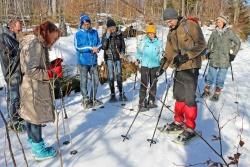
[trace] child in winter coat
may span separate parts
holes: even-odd
[[[115,89],[114,82],[115,78],[116,78],[119,91],[119,101],[127,101],[127,97],[125,95],[123,91],[122,78],[122,68],[121,59],[122,57],[125,53],[125,44],[124,39],[121,32],[117,30],[116,23],[110,17],[107,21],[107,32],[103,34],[102,41],[102,47],[104,51],[104,59],[108,69],[108,79],[111,93],[110,102],[116,102],[117,100],[115,94]]]
[[[157,79],[157,78],[156,74],[160,65],[160,61],[162,52],[162,44],[158,38],[156,36],[156,26],[151,23],[146,27],[146,31],[147,35],[141,40],[137,49],[137,52],[136,56],[137,60],[141,65],[141,81],[139,97],[139,110],[142,111],[147,111],[149,107],[150,108],[154,108],[157,107],[155,100],[156,93]],[[148,81],[150,84],[149,96],[147,100],[146,98],[146,94],[148,85]]]
[[[241,44],[240,40],[230,28],[228,25],[229,19],[228,21],[228,17],[222,15],[217,18],[216,23],[216,28],[212,33],[209,39],[207,47],[208,49],[208,57],[210,60],[209,66],[208,73],[206,77],[206,85],[204,91],[205,95],[208,96],[210,95],[210,89],[212,86],[215,79],[215,91],[213,96],[212,99],[213,100],[217,101],[221,92],[222,88],[224,87],[224,83],[228,69],[231,65],[231,63],[234,59],[240,48],[240,44]]]

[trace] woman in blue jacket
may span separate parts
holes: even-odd
[[[83,98],[83,105],[84,109],[90,108],[90,107],[102,105],[102,102],[98,101],[96,98],[97,89],[99,81],[98,75],[97,64],[97,53],[98,53],[101,46],[100,40],[97,31],[91,28],[91,21],[88,15],[81,15],[80,20],[80,27],[78,31],[75,36],[75,46],[77,53],[77,60],[79,67],[80,73],[80,77],[81,91]],[[90,98],[89,98],[87,89],[88,73],[91,75],[92,81],[92,87],[90,95]]]
[[[160,41],[156,36],[156,26],[151,23],[146,27],[146,31],[147,35],[142,39],[137,48],[137,52],[136,57],[138,62],[140,62],[141,66],[141,81],[139,97],[139,110],[141,111],[145,111],[149,109],[147,108],[153,108],[157,107],[155,100],[156,93],[157,79],[156,73],[160,65],[161,54],[162,50],[162,45]],[[150,83],[150,87],[148,101],[146,98],[146,94],[147,90],[148,82]]]

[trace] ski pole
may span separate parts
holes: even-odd
[[[152,144],[156,144],[156,140],[154,140],[154,138],[158,124],[161,117],[165,102],[168,94],[169,89],[171,85],[170,82],[172,82],[175,71],[174,69],[171,75],[171,81],[170,79],[169,84],[167,88],[163,102],[164,102],[164,105],[163,103],[160,111],[160,112],[158,116],[157,122],[155,126],[153,134],[151,139],[147,139],[147,140],[150,144],[151,147]]]
[[[133,97],[132,102],[134,101],[135,92],[136,84],[137,72],[136,70],[135,76],[133,88]],[[135,110],[133,108],[133,103],[130,104],[132,104],[132,105],[130,109],[130,111],[131,111]]]
[[[232,64],[230,61],[231,75],[234,87],[234,91],[235,93],[236,99],[235,103],[238,104],[238,96],[237,89],[234,78],[233,69]]]
[[[208,61],[206,65],[205,69],[202,76],[204,78],[209,64],[210,63],[210,59],[208,59]]]

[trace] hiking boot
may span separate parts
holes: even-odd
[[[192,129],[186,128],[188,129],[185,129],[182,133],[178,135],[177,140],[178,141],[184,143],[188,142],[189,141],[194,137],[196,136],[196,135]]]
[[[157,108],[159,106],[154,102],[156,101],[150,100],[148,103],[148,108]]]
[[[205,97],[210,96],[211,92],[210,94],[210,85],[206,85],[204,89],[204,96],[207,96]]]
[[[115,94],[111,94],[111,96],[109,102],[113,103],[116,102],[117,102],[117,100]]]
[[[127,96],[126,98],[125,93],[120,93],[119,97],[119,101],[128,101]]]
[[[211,98],[212,101],[218,101],[219,99],[219,95],[220,97],[221,91],[222,89],[218,87],[216,87],[214,94]]]
[[[84,109],[88,109],[92,107],[92,102],[88,99],[84,99],[86,100],[83,100],[82,104]]]
[[[57,151],[52,147],[46,147],[46,144],[45,146],[43,139],[41,142],[37,143],[31,141],[31,146],[32,154],[36,160],[40,161],[43,160],[55,157],[57,155]]]
[[[179,132],[184,130],[183,124],[174,122],[171,123],[166,125],[165,130],[167,133],[179,133]]]

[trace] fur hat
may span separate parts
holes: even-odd
[[[107,20],[107,28],[114,26],[116,26],[116,24],[114,20],[110,18]]]
[[[163,19],[165,20],[178,19],[179,16],[178,15],[177,11],[175,9],[171,8],[166,8],[164,11],[163,15]]]
[[[220,15],[220,16],[216,18],[216,20],[220,20],[224,22],[226,24],[230,23],[229,22],[229,17],[224,15]]]
[[[155,33],[156,35],[156,26],[154,24],[151,24],[147,25],[146,29],[146,33]]]

